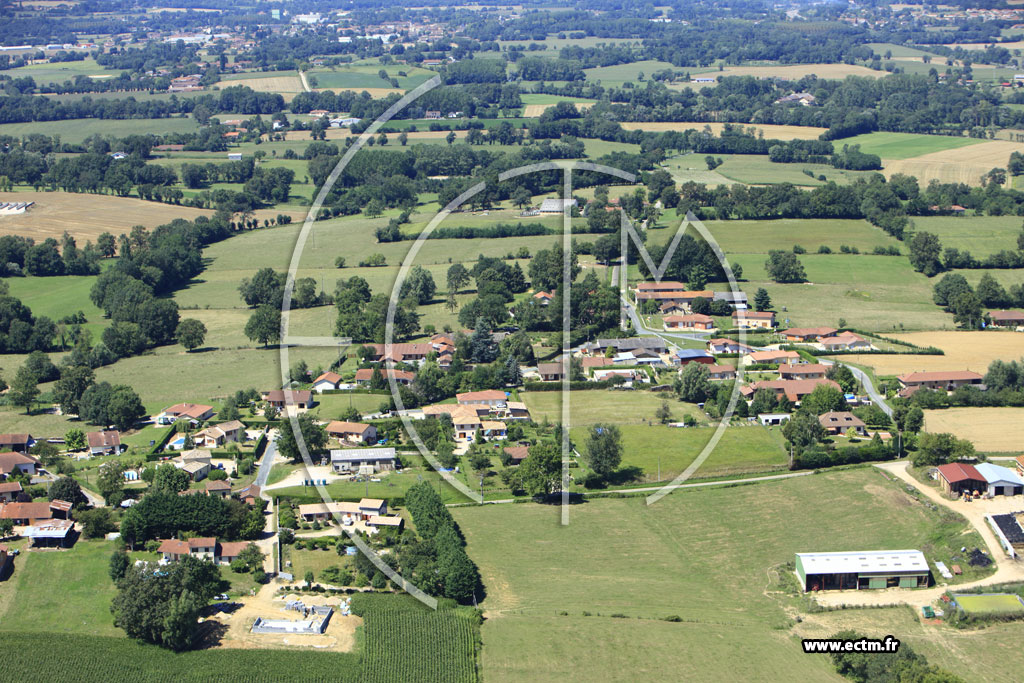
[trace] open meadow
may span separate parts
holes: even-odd
[[[748,132],[752,128],[759,135],[762,131],[765,138],[785,140],[800,139],[817,139],[827,129],[818,127],[771,124],[757,124],[743,125],[737,124]],[[640,130],[656,132],[669,131],[681,131],[689,129],[700,130],[709,129],[717,136],[727,124],[714,122],[622,122],[622,127],[627,130]]]
[[[941,410],[925,410],[925,431],[938,433],[947,432],[971,441],[980,452],[1006,452],[1018,454],[1024,441],[1024,408],[1016,407],[992,407],[978,408],[955,407]]]
[[[888,177],[900,173],[917,177],[920,185],[925,186],[933,179],[946,183],[956,182],[976,186],[980,184],[980,177],[993,168],[1000,167],[1004,169],[1012,152],[1024,152],[1024,143],[1013,142],[1001,140],[990,140],[957,148],[923,154],[910,158],[885,162],[883,173]]]
[[[1021,233],[1021,219],[1017,216],[923,216],[914,218],[915,228],[920,231],[931,232],[939,238],[944,248],[950,247],[968,251],[978,258],[1004,250],[1012,251],[1016,250],[1017,238]],[[993,271],[998,280],[1001,271]],[[969,280],[973,279],[970,274],[965,273]]]
[[[838,680],[827,659],[804,656],[793,633],[787,596],[779,592],[779,566],[792,560],[795,552],[880,548],[921,548],[930,560],[947,560],[963,544],[981,540],[972,532],[962,536],[964,520],[928,509],[871,467],[728,488],[712,487],[679,491],[648,507],[642,498],[588,500],[569,509],[569,526],[560,526],[557,506],[513,505],[456,508],[452,511],[467,539],[469,553],[479,565],[489,594],[480,606],[485,610],[483,672],[486,680],[557,680],[566,669],[588,680],[620,680],[622,671],[655,678],[685,670],[689,680]],[[736,642],[744,642],[745,657],[735,657]],[[528,642],[531,656],[521,656]],[[662,620],[679,616],[677,623]]]
[[[177,133],[196,132],[199,128],[198,123],[191,117],[176,116],[167,118],[149,119],[131,119],[117,120],[88,118],[53,121],[41,121],[21,123],[0,123],[0,135],[19,137],[35,134],[50,136],[60,136],[62,142],[71,143],[80,143],[94,134],[107,135],[114,129],[122,136],[136,134],[140,135],[151,134],[163,135]]]

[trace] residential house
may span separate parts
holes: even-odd
[[[377,431],[375,426],[369,424],[345,421],[333,421],[328,424],[326,431],[329,437],[337,438],[340,441],[349,441],[371,445],[377,442]]]
[[[388,516],[374,515],[365,521],[366,526],[370,529],[391,528],[395,528],[400,532],[404,526],[404,519],[399,516]]]
[[[0,435],[0,451],[9,451],[26,454],[36,441],[30,434],[24,433],[5,433]]]
[[[262,399],[270,406],[279,410],[284,410],[286,406],[293,406],[299,410],[307,410],[313,406],[314,402],[311,391],[307,390],[271,390],[261,394]]]
[[[1012,328],[1024,326],[1024,311],[1018,310],[995,310],[989,312],[989,317],[991,321],[991,326],[997,327]]]
[[[871,350],[873,347],[869,341],[859,335],[849,332],[844,332],[833,336],[821,337],[818,341],[826,351],[840,351]]]
[[[215,448],[223,446],[228,443],[236,443],[245,440],[245,426],[240,420],[234,420],[205,428],[193,434],[193,442],[197,448]]]
[[[789,420],[792,415],[789,413],[761,413],[757,415],[757,417],[759,423],[764,426],[780,426]]]
[[[986,492],[991,496],[1004,495],[1021,495],[1024,491],[1024,481],[1015,470],[988,462],[975,465],[975,469],[984,479],[986,483]]]
[[[711,353],[716,355],[749,353],[755,350],[751,347],[734,340],[726,338],[716,338],[708,341],[708,349]]]
[[[467,410],[455,408],[451,414],[455,435],[456,441],[468,441],[473,439],[477,429],[482,428],[482,421],[476,411],[472,409]]]
[[[0,474],[5,478],[16,470],[31,476],[35,476],[42,463],[34,457],[13,451],[11,452],[0,452]]]
[[[530,414],[524,402],[508,401],[506,404],[506,408],[502,418],[505,420],[530,420]]]
[[[636,350],[617,353],[612,359],[614,365],[657,365],[663,363],[661,356],[651,351],[644,349],[636,349]]]
[[[831,411],[820,415],[818,419],[820,424],[826,431],[829,435],[838,435],[847,434],[851,428],[858,434],[862,436],[866,435],[866,426],[864,422],[850,412]]]
[[[200,481],[208,475],[211,469],[211,465],[200,461],[189,461],[177,466],[188,474],[191,481],[196,482]]]
[[[555,363],[542,363],[538,364],[537,368],[542,381],[561,381],[565,376],[565,365],[559,361]]]
[[[427,110],[425,114],[424,118],[430,120],[442,119],[442,113],[438,110]]]
[[[659,306],[659,311],[662,315],[685,314],[689,311],[689,307],[676,301],[666,301]]]
[[[735,379],[737,375],[737,370],[734,366],[714,364],[708,366],[709,375],[709,379],[713,381],[726,381]]]
[[[325,391],[333,391],[338,389],[342,379],[341,375],[329,371],[321,374],[313,381],[312,390],[319,394]]]
[[[203,559],[214,562],[217,554],[217,540],[212,537],[198,537],[185,540],[169,539],[162,540],[157,550],[162,557],[163,562],[175,562],[187,557]]]
[[[56,519],[65,519],[70,516],[71,504],[65,501],[56,500],[48,502],[9,502],[0,507],[0,519],[11,519],[15,525],[24,526],[35,524],[41,521]]]
[[[155,417],[155,422],[160,425],[167,425],[175,423],[179,419],[197,423],[207,421],[214,415],[214,410],[212,406],[200,404],[186,403],[181,403],[168,407]]]
[[[606,368],[604,369],[596,369],[593,373],[593,381],[605,381],[617,377],[622,377],[628,384],[646,376],[644,372],[633,369],[622,369]]]
[[[386,501],[382,499],[376,499],[364,498],[359,501],[358,506],[359,514],[365,522],[374,516],[382,516],[387,515],[388,510]]]
[[[251,484],[243,488],[232,492],[232,495],[247,505],[253,505],[257,503],[261,495],[261,487],[256,484]]]
[[[714,320],[709,316],[701,314],[691,314],[682,316],[672,315],[666,316],[663,320],[663,325],[666,330],[698,330],[705,331],[714,329]]]
[[[24,536],[30,539],[32,548],[50,547],[67,548],[72,546],[77,538],[74,521],[70,519],[49,519],[38,521],[23,532]]]
[[[748,309],[748,300],[747,295],[743,292],[723,291],[725,292],[714,292],[713,297],[713,301],[723,301],[727,303],[736,311],[742,311]]]
[[[119,432],[115,430],[103,430],[105,431],[87,432],[86,437],[88,448],[91,455],[116,454],[120,453],[123,449]]]
[[[775,317],[775,313],[768,311],[763,311],[737,310],[732,313],[732,323],[734,328],[755,329],[771,329],[776,325]]]
[[[397,384],[407,386],[415,379],[415,372],[400,370],[385,367],[380,376],[386,381],[393,377]],[[363,368],[356,371],[355,378],[356,385],[364,386],[368,386],[371,382],[373,375],[374,369],[367,368]]]
[[[385,344],[372,344],[366,345],[374,350],[369,359],[372,362],[422,364],[428,354],[435,351],[431,343],[397,343],[391,345],[390,351],[386,351]]]
[[[547,292],[543,291],[539,291],[533,295],[532,299],[538,304],[543,307],[548,306],[553,298],[553,295]]]
[[[20,482],[15,481],[13,482],[0,482],[0,503],[6,503],[14,501],[23,490],[22,486]]]
[[[619,353],[628,351],[645,350],[657,354],[664,354],[668,352],[668,344],[663,340],[656,337],[636,337],[632,338],[600,339],[586,343],[580,349],[585,355],[596,356],[605,356],[609,348]]]
[[[330,451],[331,465],[335,472],[355,472],[361,474],[372,474],[383,471],[389,471],[395,469],[397,465],[397,460],[394,448],[363,448],[359,449],[336,449]]]
[[[663,291],[681,291],[687,288],[686,284],[678,281],[646,281],[638,283],[635,289],[637,293],[645,293]]]
[[[827,379],[797,380],[779,380],[755,381],[755,383],[740,388],[741,394],[746,399],[752,399],[755,393],[760,389],[767,389],[773,392],[777,399],[785,395],[790,402],[798,403],[818,386],[822,384],[828,385],[840,390],[839,384]]]
[[[299,516],[306,522],[321,521],[330,521],[337,515],[342,521],[349,520],[354,521],[360,518],[360,508],[358,502],[338,501],[329,503],[322,502],[309,504],[299,504],[298,509]]]
[[[673,357],[673,362],[678,365],[686,365],[692,362],[702,363],[709,365],[715,364],[715,359],[707,351],[696,349],[677,349]]]
[[[480,405],[492,407],[504,407],[507,401],[507,395],[504,391],[496,390],[484,390],[482,391],[459,393],[455,397],[459,405]]]
[[[744,355],[743,359],[746,364],[755,364],[759,365],[770,364],[798,364],[804,362],[801,356],[796,351],[767,350],[747,353]]]
[[[231,493],[231,488],[229,483],[224,480],[215,480],[217,481],[208,480],[204,487],[205,492],[207,496],[217,496],[223,498],[229,497]]]
[[[710,290],[667,290],[662,289],[658,290],[645,290],[636,292],[636,300],[638,304],[650,300],[661,303],[670,302],[676,303],[684,310],[689,312],[694,301],[699,298],[709,300],[713,300],[714,292]]]
[[[794,342],[811,342],[819,340],[820,338],[833,336],[838,331],[836,328],[824,327],[814,327],[810,328],[791,328],[781,332],[787,341]]]
[[[218,542],[216,547],[215,560],[216,564],[228,565],[238,557],[251,543],[251,541],[240,541],[238,542]]]
[[[938,465],[937,470],[940,484],[945,493],[954,494],[981,492],[987,490],[988,484],[986,480],[982,475],[973,465],[959,462]]]
[[[896,377],[903,388],[923,388],[937,390],[953,391],[961,386],[974,386],[983,387],[983,376],[975,372],[969,371],[932,371],[928,372],[915,372]]]
[[[581,366],[585,373],[587,370],[610,366],[614,365],[614,360],[611,358],[596,356],[592,357],[590,356],[586,356],[581,359]]]
[[[821,364],[810,364],[806,363],[794,364],[787,364],[780,364],[778,368],[779,378],[784,380],[793,379],[820,379],[825,377],[829,366]]]

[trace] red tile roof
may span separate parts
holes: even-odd
[[[948,463],[937,467],[940,474],[947,482],[952,483],[963,481],[986,481],[984,477],[979,473],[973,465],[961,463]]]

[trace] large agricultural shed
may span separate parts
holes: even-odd
[[[856,589],[878,589],[896,586],[906,588],[926,587],[929,583],[930,577],[927,561],[920,550],[889,550],[885,551],[870,551],[803,553],[796,553],[796,572],[804,591]]]

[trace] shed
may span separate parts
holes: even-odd
[[[937,467],[940,483],[944,491],[951,494],[959,494],[963,492],[984,491],[988,489],[988,483],[978,470],[972,465],[963,463],[948,463]]]
[[[975,470],[985,479],[987,493],[994,496],[999,495],[1019,495],[1024,493],[1024,480],[1012,469],[986,462],[976,465]]]
[[[884,550],[878,551],[827,552],[819,553],[796,553],[796,573],[804,591],[838,589],[880,589],[890,587],[912,588],[925,587],[929,584],[930,573],[926,559],[920,550]]]

